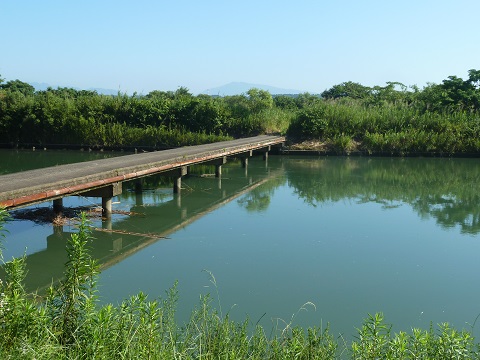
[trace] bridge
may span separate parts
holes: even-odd
[[[281,146],[285,141],[284,137],[264,135],[260,136],[201,145],[184,147],[167,150],[135,154],[111,158],[57,166],[9,174],[0,176],[0,205],[7,209],[13,209],[52,200],[55,211],[61,212],[63,197],[74,195],[101,197],[103,214],[108,219],[111,215],[112,198],[120,194],[122,190],[121,182],[137,180],[150,175],[159,174],[175,177],[173,192],[177,193],[181,192],[181,180],[188,172],[188,167],[197,164],[214,164],[216,168],[215,175],[221,178],[221,168],[226,162],[228,157],[240,157],[244,166],[248,166],[248,158],[256,152],[261,152],[266,157],[273,146]]]

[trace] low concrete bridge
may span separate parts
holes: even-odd
[[[62,197],[76,195],[101,197],[104,214],[107,218],[111,216],[111,204],[113,196],[120,195],[123,181],[129,181],[155,174],[162,174],[175,177],[174,192],[181,192],[181,178],[188,173],[188,166],[204,163],[216,164],[216,177],[221,177],[221,166],[226,163],[228,157],[240,157],[244,166],[248,166],[248,159],[255,152],[262,152],[266,158],[272,146],[281,146],[285,140],[284,137],[263,135],[254,137],[202,145],[185,147],[161,151],[129,155],[106,159],[57,166],[15,173],[0,176],[0,205],[8,209],[13,209],[47,201],[53,200],[55,209],[60,212],[62,207]]]

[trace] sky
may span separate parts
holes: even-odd
[[[467,79],[469,69],[480,69],[480,0],[474,0],[311,0],[129,0],[83,0],[79,1],[51,0],[0,0],[0,77],[5,79],[81,88],[102,88],[142,94],[155,90],[167,91],[185,87],[195,94],[232,82],[244,82],[297,90],[301,92],[320,93],[336,84],[351,80],[367,86],[382,85],[389,81],[398,81],[408,86],[416,85],[421,88],[429,83],[438,83],[452,75]]]

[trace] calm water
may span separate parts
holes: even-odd
[[[123,194],[114,200],[114,209],[135,212],[132,216],[114,214],[111,223],[92,222],[94,227],[112,229],[112,233],[96,231],[94,254],[103,266],[99,281],[102,302],[118,302],[140,291],[148,293],[151,298],[163,296],[177,279],[180,297],[178,316],[181,321],[186,321],[200,294],[211,293],[216,307],[242,321],[247,313],[254,324],[257,320],[268,329],[279,320],[305,326],[331,323],[331,331],[350,337],[368,313],[383,312],[387,321],[394,324],[393,331],[409,330],[413,327],[429,328],[430,323],[449,322],[458,328],[470,329],[480,311],[478,276],[480,272],[480,159],[367,158],[326,157],[328,158],[270,157],[266,164],[260,157],[251,159],[247,171],[235,160],[224,166],[222,180],[197,175],[213,172],[213,168],[205,166],[192,169],[193,175],[183,180],[183,193],[174,196],[169,181],[159,177],[147,178],[142,195],[135,195],[132,184],[125,183]],[[60,276],[65,259],[64,248],[66,237],[76,229],[72,226],[57,228],[24,220],[14,220],[7,225],[5,259],[27,253],[29,270],[28,289],[49,286],[52,277]],[[99,199],[70,197],[64,200],[65,206],[98,205]],[[316,304],[305,311],[300,309],[307,301]],[[480,338],[479,324],[475,324],[474,334]],[[208,271],[216,278],[215,289]],[[24,152],[24,157],[16,165],[32,154]],[[38,209],[51,204],[34,206]]]

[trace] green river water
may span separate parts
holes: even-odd
[[[173,195],[171,179],[156,177],[145,178],[142,194],[135,194],[133,183],[125,183],[122,194],[114,199],[113,209],[118,211],[109,223],[93,218],[92,226],[105,231],[94,231],[93,253],[103,268],[98,281],[100,301],[116,303],[143,290],[152,299],[161,296],[178,280],[179,297],[178,320],[186,321],[200,294],[210,293],[217,308],[238,321],[248,316],[253,323],[259,322],[268,329],[277,325],[326,326],[329,322],[333,333],[351,337],[369,313],[383,312],[395,332],[447,322],[458,328],[472,330],[478,341],[480,324],[474,323],[480,312],[478,277],[480,270],[480,159],[269,156],[267,163],[260,157],[251,158],[247,169],[242,168],[240,161],[230,161],[223,168],[222,179],[201,175],[213,173],[213,167],[203,166],[193,167],[190,176],[183,179],[181,195]],[[26,283],[27,289],[40,291],[61,276],[65,259],[65,239],[76,230],[74,223],[59,227],[20,218],[26,216],[23,210],[10,213],[14,219],[5,226],[8,231],[4,244],[4,259],[27,254],[28,274]],[[76,151],[25,151],[1,150],[0,174],[32,168],[120,155],[116,153],[92,153]],[[64,198],[65,207],[98,206],[101,199],[77,197]],[[52,206],[50,202],[28,208],[40,212]]]

